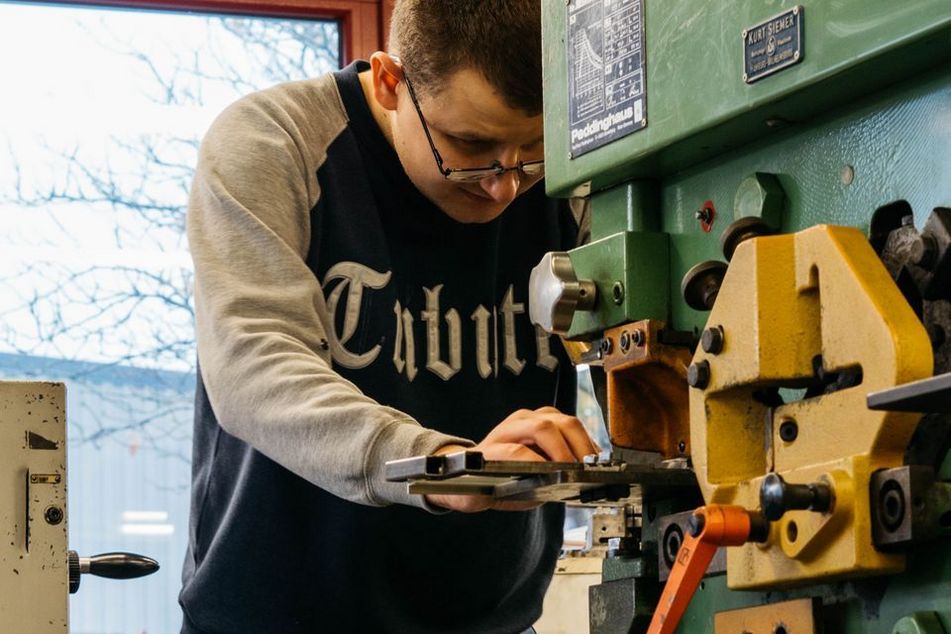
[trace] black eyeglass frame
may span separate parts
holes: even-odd
[[[505,167],[500,161],[496,160],[489,166],[473,168],[445,168],[443,159],[435,145],[426,120],[421,110],[416,93],[410,80],[404,70],[403,75],[411,100],[415,108],[434,157],[439,172],[448,180],[458,182],[468,182],[479,181],[487,177],[500,175],[517,170],[528,176],[539,176],[544,174],[544,160],[529,161],[525,162],[519,161],[515,166]]]

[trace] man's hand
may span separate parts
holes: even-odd
[[[486,460],[535,461],[578,462],[586,455],[598,453],[598,449],[591,440],[581,422],[575,417],[564,414],[553,407],[544,407],[536,410],[519,410],[509,416],[498,425],[475,447],[469,448],[456,445],[445,446],[436,451],[439,455],[469,450],[481,452]],[[525,510],[539,506],[538,502],[528,502],[496,500],[488,496],[432,495],[424,496],[430,504],[462,512],[476,512],[489,509],[500,510]]]

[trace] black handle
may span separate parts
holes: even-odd
[[[114,579],[131,579],[146,576],[156,572],[159,568],[158,562],[145,556],[128,553],[117,552],[97,555],[89,558],[88,573],[96,576]]]
[[[806,484],[787,484],[782,477],[775,473],[770,473],[763,480],[760,493],[761,508],[766,518],[771,521],[777,521],[789,510],[810,510],[818,512],[827,512],[832,506],[832,491],[830,486],[822,483]]]

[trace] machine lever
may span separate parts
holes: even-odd
[[[77,592],[80,585],[81,574],[91,574],[96,576],[114,579],[131,579],[145,576],[155,573],[159,568],[159,564],[153,559],[141,555],[119,552],[102,554],[87,558],[78,556],[76,552],[71,550],[68,554],[70,594]]]
[[[648,630],[648,634],[672,634],[676,629],[689,603],[717,550],[721,546],[738,546],[751,541],[766,542],[769,532],[769,524],[763,516],[739,506],[727,505],[709,505],[697,509],[689,520],[688,531],[679,550]]]

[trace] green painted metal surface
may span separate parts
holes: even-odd
[[[567,108],[566,4],[558,1],[542,2],[545,103],[546,183],[551,195],[567,195],[579,187],[592,193],[631,179],[662,177],[752,142],[780,134],[782,122],[809,122],[828,110],[912,76],[929,67],[939,67],[951,61],[951,3],[946,0],[920,0],[901,2],[890,0],[803,0],[805,52],[801,62],[749,86],[742,80],[742,30],[795,5],[783,0],[720,0],[713,2],[645,0],[645,29],[647,64],[647,128],[572,160],[568,151]]]
[[[759,214],[784,233],[823,223],[855,226],[867,232],[875,210],[902,200],[912,211],[919,229],[935,206],[951,207],[951,0],[803,0],[805,53],[803,61],[749,86],[742,81],[741,30],[797,4],[775,0],[644,0],[647,55],[647,128],[574,159],[568,158],[565,2],[543,1],[545,82],[546,182],[550,195],[590,195],[595,242],[570,253],[578,277],[595,281],[600,298],[595,312],[576,315],[569,336],[592,339],[611,326],[647,318],[663,319],[679,330],[702,329],[708,314],[687,308],[680,295],[681,278],[690,267],[705,260],[723,260],[719,235],[735,218]],[[951,542],[944,538],[913,548],[905,574],[765,593],[729,591],[724,576],[707,578],[693,600],[679,632],[693,634],[713,632],[713,613],[800,597],[820,597],[820,631],[846,634],[951,631]],[[710,231],[705,231],[695,213],[709,200],[717,211]],[[612,287],[620,280],[625,292],[620,305],[613,302]],[[607,578],[616,580],[628,572],[621,565],[607,568]],[[939,478],[951,480],[951,453],[939,470]],[[644,541],[657,542],[652,521],[645,522]]]
[[[935,206],[951,206],[951,68],[927,73],[816,118],[808,125],[792,125],[783,131],[665,178],[619,186],[592,197],[595,236],[622,229],[656,227],[669,236],[669,275],[651,278],[639,274],[635,293],[671,298],[668,319],[678,329],[687,330],[704,325],[706,314],[686,307],[679,294],[682,275],[693,265],[704,260],[723,259],[718,237],[734,217],[734,204],[744,181],[757,173],[773,174],[783,189],[784,200],[780,230],[795,231],[820,223],[851,225],[867,230],[875,209],[898,200],[908,201],[919,228]],[[586,251],[572,251],[572,261],[594,277],[600,289],[609,290],[623,264],[614,251],[598,253],[585,246]],[[600,329],[620,322],[617,307],[602,300],[594,314],[574,320],[571,335],[596,334]],[[694,214],[707,199],[713,202],[718,213],[710,233],[704,232]],[[632,311],[624,315],[631,321],[655,316]]]
[[[570,257],[578,279],[594,280],[598,294],[597,310],[593,312],[581,311],[575,313],[568,338],[638,319],[664,319],[669,311],[670,297],[667,291],[669,278],[669,257],[668,236],[663,233],[626,231],[612,235],[570,251]]]

